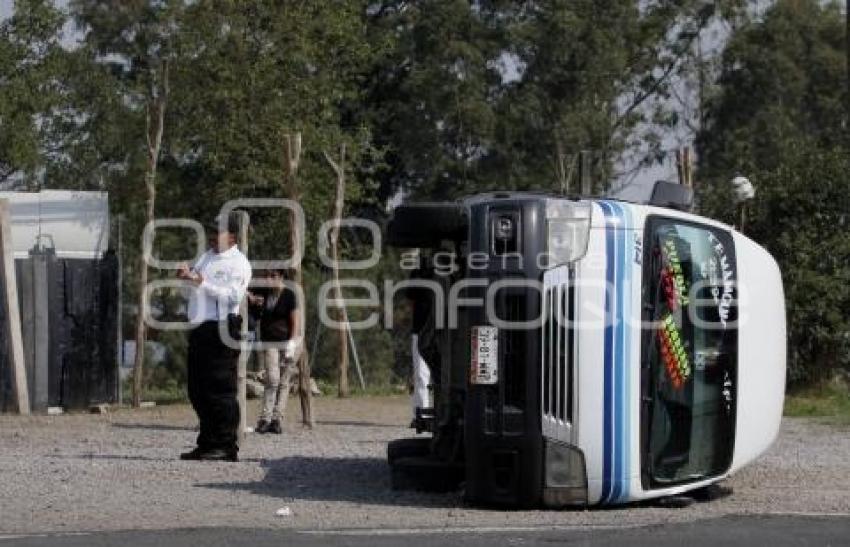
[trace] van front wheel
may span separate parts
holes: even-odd
[[[389,442],[387,449],[387,459],[389,464],[393,465],[396,460],[404,458],[418,458],[427,456],[430,452],[430,448],[431,438],[406,438],[404,439],[397,439]]]

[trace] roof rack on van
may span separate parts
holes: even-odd
[[[651,197],[649,201],[649,205],[674,209],[684,211],[690,211],[693,207],[694,192],[692,187],[666,181],[657,181],[654,186]]]

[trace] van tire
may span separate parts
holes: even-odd
[[[431,458],[423,457],[409,457],[396,459],[391,466],[391,484],[393,490],[411,490],[435,493],[444,493],[458,491],[464,479],[464,470],[462,465],[451,464]]]
[[[715,483],[695,490],[689,494],[692,497],[698,502],[703,503],[716,501],[730,496],[733,492],[732,487],[719,483]]]
[[[387,448],[387,459],[389,464],[393,465],[395,461],[402,458],[421,457],[427,456],[430,452],[431,438],[406,438],[404,439],[397,439],[389,442]]]
[[[677,509],[686,508],[692,506],[696,501],[694,498],[687,495],[672,495],[659,498],[655,502],[654,506],[670,509]]]

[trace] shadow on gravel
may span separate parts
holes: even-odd
[[[129,455],[103,454],[86,453],[75,455],[66,455],[52,454],[47,457],[54,459],[83,460],[101,460],[132,461],[155,462],[160,463],[164,461],[164,458]]]
[[[433,494],[405,491],[392,491],[390,483],[390,470],[385,458],[329,458],[298,456],[266,461],[262,464],[267,473],[263,480],[251,483],[199,483],[194,486],[244,492],[276,498],[289,502],[301,500],[355,502],[375,505],[453,508],[463,504],[460,493]]]
[[[397,429],[404,426],[397,424],[391,424],[362,421],[324,421],[320,420],[316,422],[318,425],[341,426],[369,427],[380,428],[392,428]]]
[[[179,426],[164,424],[125,423],[114,423],[110,426],[120,429],[157,431],[195,431],[198,429],[193,426]]]

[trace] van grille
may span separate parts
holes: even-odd
[[[573,423],[574,364],[575,331],[574,327],[575,313],[575,290],[571,271],[570,282],[549,287],[544,292],[544,306],[543,311],[545,322],[542,328],[542,409],[545,422],[556,424],[569,424]]]
[[[504,387],[505,391],[504,397],[505,405],[521,409],[525,408],[526,404],[525,397],[526,375],[525,365],[526,347],[528,331],[519,329],[503,330]],[[505,298],[503,311],[500,315],[501,319],[511,322],[527,322],[525,294],[519,293],[508,293]]]

